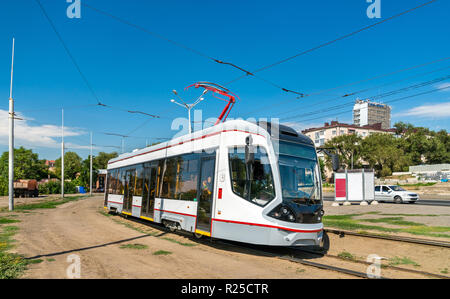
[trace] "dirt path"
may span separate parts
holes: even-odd
[[[27,214],[19,214],[19,222],[20,231],[15,237],[17,244],[15,251],[26,256],[44,260],[40,263],[31,265],[24,278],[66,278],[66,270],[71,263],[66,260],[70,254],[77,254],[81,259],[81,278],[87,278],[350,278],[345,275],[330,271],[321,270],[274,258],[259,256],[253,253],[219,249],[214,247],[198,243],[194,246],[186,246],[173,242],[174,240],[186,243],[194,243],[189,239],[179,235],[167,234],[163,237],[148,236],[117,222],[116,218],[107,217],[101,214],[102,196],[68,203],[51,210],[40,210]],[[136,243],[149,246],[145,249],[121,249],[120,245]],[[159,249],[172,253],[168,255],[153,255]],[[159,234],[163,233],[159,230],[155,230]],[[171,238],[171,241],[163,238]]]

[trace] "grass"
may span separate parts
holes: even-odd
[[[449,273],[448,268],[445,268],[439,272],[443,273],[441,274],[448,274]]]
[[[386,218],[370,219],[359,219],[359,221],[373,223],[385,223],[394,225],[413,226],[424,226],[424,224],[414,222],[410,221],[405,221],[404,222],[403,217],[384,217]]]
[[[408,233],[416,235],[436,237],[446,238],[450,238],[450,227],[438,226],[427,226],[423,224],[410,221],[404,221],[402,217],[386,217],[375,219],[354,219],[355,216],[360,216],[365,214],[351,214],[347,215],[332,215],[324,216],[323,220],[324,226],[348,230],[364,231],[371,230],[387,233],[400,233],[398,232]],[[391,228],[380,226],[363,224],[359,222],[380,223],[384,223],[405,226],[400,228]]]
[[[0,224],[8,224],[20,222],[19,220],[11,219],[3,217],[1,218],[0,219]]]
[[[187,243],[181,242],[171,238],[165,237],[161,239],[163,239],[180,245],[185,246],[192,247],[197,245],[198,244],[192,243]]]
[[[26,262],[29,264],[38,264],[43,262],[43,260],[41,259],[33,259],[35,260],[30,260]]]
[[[172,254],[172,252],[161,250],[159,250],[155,252],[152,254],[157,256],[160,255],[168,255]]]
[[[437,184],[438,183],[432,182],[428,182],[430,183],[424,183],[408,184],[404,184],[398,186],[407,187],[420,187],[433,186]]]
[[[399,258],[401,257],[395,257],[390,259],[389,260],[389,264],[390,266],[405,265],[411,265],[415,267],[420,267],[420,265],[411,259],[407,257]]]
[[[135,249],[140,250],[147,249],[148,247],[147,245],[141,244],[125,244],[120,246],[121,249]]]
[[[12,248],[15,241],[12,237],[15,235],[19,228],[15,226],[6,226],[0,225],[1,230],[0,233],[0,279],[14,279],[20,277],[27,267],[30,261],[27,261],[21,256],[17,254],[13,254],[6,252]],[[4,218],[1,218],[1,224],[6,224],[19,222],[21,221]]]
[[[51,258],[47,259],[48,262],[52,262],[57,261],[53,258]]]
[[[24,204],[16,205],[14,209],[16,213],[17,212],[28,212],[33,210],[42,209],[53,209],[60,205],[70,202],[75,201],[89,197],[90,196],[75,196],[71,197],[51,199],[49,199],[44,201],[28,204]],[[5,208],[0,209],[0,212],[9,210],[6,206]]]
[[[349,260],[353,261],[356,260],[356,257],[352,254],[346,251],[344,251],[340,253],[339,252],[338,257],[339,257],[343,259]]]
[[[20,277],[27,267],[28,263],[22,256],[16,254],[12,254],[3,252],[0,252],[0,279],[14,279]]]

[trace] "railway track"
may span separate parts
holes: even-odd
[[[414,238],[410,237],[396,236],[380,235],[367,233],[347,231],[343,230],[331,229],[325,229],[324,231],[328,233],[332,233],[337,234],[341,236],[349,235],[354,236],[370,238],[381,239],[394,241],[410,243],[424,245],[435,246],[439,247],[450,248],[450,242],[432,240],[426,239]]]
[[[213,239],[197,238],[190,233],[182,231],[172,231],[165,227],[155,223],[150,223],[134,217],[122,217],[124,218],[140,224],[144,224],[156,229],[173,233],[186,237],[192,241],[209,246],[225,246],[237,248],[253,252],[260,255],[288,260],[300,264],[325,270],[341,273],[355,277],[368,279],[367,273],[365,273],[344,268],[306,260],[298,256],[294,256],[291,254],[280,253],[278,249],[266,250],[261,249],[261,246],[254,245],[236,242]]]
[[[423,271],[405,268],[395,266],[387,265],[383,265],[383,268],[398,271],[412,273],[422,275],[429,277],[437,278],[442,279],[450,279],[450,277],[438,274]],[[371,265],[371,263],[364,261],[352,259],[349,259],[334,255],[324,253],[320,253],[313,251],[302,249],[295,249],[297,250],[311,254],[315,254],[319,256],[324,256],[340,260],[347,261],[360,264]]]
[[[138,223],[147,225],[157,229],[171,232],[188,238],[192,241],[204,244],[210,246],[229,246],[253,252],[262,255],[286,260],[300,264],[321,269],[340,273],[359,278],[369,279],[367,273],[345,268],[322,263],[314,262],[301,257],[301,253],[307,253],[319,257],[327,257],[354,264],[360,264],[371,265],[371,263],[363,261],[347,259],[337,256],[306,249],[292,248],[288,248],[286,253],[279,248],[269,248],[262,246],[229,241],[210,239],[199,239],[189,233],[181,231],[172,231],[158,224],[147,222],[137,218],[127,217],[127,219]],[[430,277],[442,279],[449,279],[449,277],[443,275],[416,270],[387,265],[383,265],[382,268],[396,271],[412,273],[422,275],[426,277]],[[331,233],[354,235],[364,237],[382,237],[378,239],[387,239],[382,236],[367,234],[360,234],[351,232],[327,229],[324,231]],[[410,243],[423,244],[418,241],[431,241],[421,239],[407,238]],[[387,240],[403,241],[403,238],[390,238]],[[431,243],[426,245],[438,246],[438,242]],[[379,279],[387,279],[387,277],[380,276]],[[447,247],[445,241],[442,247]],[[415,240],[419,242],[413,242]]]

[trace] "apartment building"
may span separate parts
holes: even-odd
[[[324,146],[326,142],[330,140],[335,137],[343,135],[356,134],[364,138],[369,135],[375,133],[382,133],[395,134],[395,129],[383,129],[381,123],[370,125],[359,126],[354,124],[350,124],[340,123],[337,121],[331,121],[331,123],[326,122],[323,127],[307,129],[301,132],[306,135],[312,139],[317,147]]]
[[[391,107],[385,104],[378,103],[367,100],[357,100],[354,106],[353,111],[353,123],[357,126],[361,126],[374,125],[380,123],[382,129],[391,129]]]

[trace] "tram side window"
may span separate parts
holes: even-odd
[[[133,196],[142,196],[143,194],[143,167],[142,165],[138,165],[136,168],[135,187]]]
[[[175,158],[170,158],[166,159],[166,163],[164,168],[163,171],[163,179],[162,184],[161,193],[159,196],[163,198],[174,198],[175,193],[176,181],[176,177],[178,165],[178,161],[179,157],[173,157]]]
[[[184,155],[179,158],[177,168],[177,174],[175,195],[174,198],[181,200],[196,200],[197,194],[198,179],[199,169],[199,163],[197,155]]]
[[[268,158],[267,152],[261,147],[257,147],[253,164],[247,166],[245,162],[245,147],[229,148],[229,160],[232,188],[233,192],[239,196],[260,206],[265,206],[270,201],[275,198],[275,191],[272,173]]]
[[[114,190],[115,178],[114,179],[115,170],[110,170],[109,172],[108,170],[107,186],[107,190],[108,194],[114,194]]]
[[[125,185],[126,173],[124,168],[119,168],[121,169],[118,169],[117,183],[116,187],[116,191],[115,193],[120,195],[124,195],[124,189]]]
[[[186,155],[180,156],[167,159],[163,173],[162,187],[160,197],[181,200],[197,200],[197,192],[199,172],[199,157],[195,154],[188,154]]]

